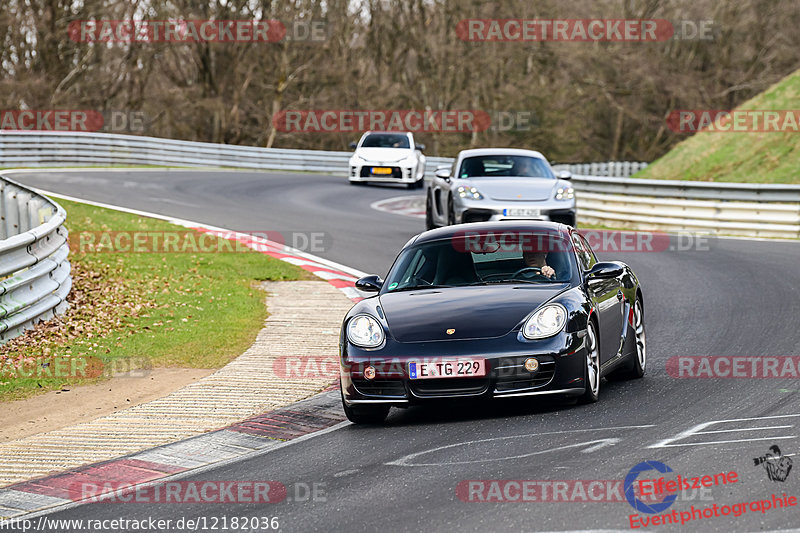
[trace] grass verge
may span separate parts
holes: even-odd
[[[69,297],[71,308],[64,316],[41,325],[0,347],[0,401],[18,399],[40,391],[56,390],[76,384],[89,383],[108,376],[111,369],[165,367],[218,368],[239,355],[252,344],[267,315],[264,292],[257,288],[257,281],[311,279],[312,275],[293,265],[254,251],[219,253],[185,253],[75,252],[72,245],[71,258],[74,286]],[[83,232],[187,232],[185,228],[163,221],[59,199],[68,213],[67,225],[72,243]],[[56,367],[65,361],[74,362],[58,371]]]
[[[633,177],[642,178],[737,182],[772,183],[800,183],[800,174],[797,169],[800,164],[800,132],[699,132],[678,144],[672,150],[638,173]],[[778,83],[737,108],[741,110],[797,110],[800,99],[800,70],[788,76]]]

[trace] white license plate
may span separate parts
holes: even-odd
[[[540,209],[532,208],[512,208],[508,209],[504,209],[504,216],[515,217],[540,217],[541,213]]]
[[[450,359],[446,360],[437,360],[415,361],[409,362],[409,379],[453,378],[460,377],[481,377],[486,375],[486,364],[485,359]]]

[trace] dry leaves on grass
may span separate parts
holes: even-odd
[[[86,347],[91,351],[97,347],[96,340],[113,334],[133,334],[135,329],[129,320],[139,317],[145,311],[158,306],[151,298],[153,287],[161,282],[159,277],[151,274],[145,282],[126,277],[122,262],[110,264],[82,259],[73,261],[71,274],[73,283],[68,299],[71,308],[63,315],[39,324],[34,328],[0,346],[0,361],[28,357],[32,355],[50,356],[55,349],[69,353],[72,348]]]

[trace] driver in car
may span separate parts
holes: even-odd
[[[532,177],[537,175],[537,172],[530,158],[526,157],[525,158],[521,158],[516,161],[513,167],[514,173],[515,176],[524,177]]]
[[[552,278],[555,276],[555,269],[545,264],[547,253],[545,252],[541,252],[523,251],[523,260],[526,266],[526,267],[539,268],[543,277]]]

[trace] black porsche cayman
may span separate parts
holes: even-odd
[[[572,227],[551,222],[519,221],[450,226],[422,233],[408,242],[399,254],[384,281],[373,275],[358,280],[356,288],[378,293],[357,303],[344,318],[340,343],[342,401],[347,417],[355,423],[375,423],[384,420],[391,406],[401,407],[440,398],[477,397],[497,398],[559,394],[597,402],[602,376],[637,378],[644,376],[646,360],[643,293],[634,272],[622,262],[598,262],[587,241]]]

